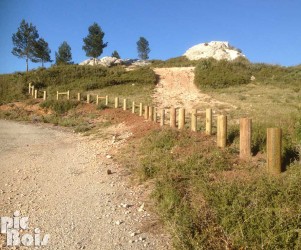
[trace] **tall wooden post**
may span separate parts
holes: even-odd
[[[108,106],[109,102],[109,96],[107,94],[106,96],[105,99],[106,97],[105,101],[105,105]]]
[[[282,138],[282,130],[279,128],[268,128],[267,131],[267,169],[269,173],[276,174],[280,174],[281,172],[281,158]]]
[[[59,92],[57,90],[57,98],[56,98],[58,101],[59,97]]]
[[[212,109],[210,108],[208,109],[206,109],[206,133],[207,135],[211,135],[212,133]]]
[[[252,128],[252,120],[248,118],[241,118],[240,121],[240,158],[243,159],[247,160],[251,158],[251,146]]]
[[[143,105],[141,102],[139,105],[139,116],[142,116],[143,114]]]
[[[149,107],[148,106],[144,106],[144,116],[145,120],[148,120],[149,116]]]
[[[162,110],[161,108],[160,122],[160,126],[164,126],[165,120],[165,112],[164,107]]]
[[[175,128],[176,126],[176,109],[174,108],[170,108],[170,127]]]
[[[223,115],[219,115],[217,119],[217,146],[223,148],[227,147],[226,146],[227,134],[227,116]]]
[[[132,112],[134,115],[135,111],[135,102],[133,100],[132,105]]]
[[[123,110],[127,110],[127,99],[124,99],[123,102]]]
[[[43,91],[43,100],[45,101],[47,99],[47,95],[46,91]]]
[[[38,97],[38,90],[36,89],[34,93],[34,98],[37,99]]]
[[[67,93],[67,100],[70,100],[70,90],[68,90]]]
[[[154,115],[154,107],[150,106],[149,109],[149,115],[148,119],[149,121],[153,121]]]
[[[119,106],[119,98],[117,97],[115,97],[115,108],[118,108]]]
[[[157,121],[157,108],[154,107],[153,121],[156,123]]]
[[[96,105],[100,104],[99,103],[99,95],[97,95],[96,98]]]
[[[34,96],[34,91],[35,89],[34,84],[31,88],[31,95]]]
[[[87,103],[90,103],[90,94],[87,94]]]
[[[28,85],[29,93],[30,95],[31,93],[31,87],[32,83],[30,81],[29,83],[29,87]]]
[[[81,99],[81,93],[77,93],[77,100],[80,101]]]
[[[196,132],[197,130],[197,109],[192,109],[191,116],[191,131],[192,131]]]
[[[184,108],[180,108],[179,111],[179,116],[178,125],[178,129],[184,129],[185,125],[185,110]]]

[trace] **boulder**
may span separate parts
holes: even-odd
[[[229,42],[223,41],[211,41],[213,42],[206,43],[202,43],[194,46],[188,49],[184,54],[189,60],[197,60],[205,58],[209,58],[211,57],[217,60],[220,60],[225,59],[230,61],[235,59],[239,57],[245,57],[244,53],[243,55],[241,51],[241,50],[234,47],[229,44]]]

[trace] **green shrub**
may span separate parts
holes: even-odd
[[[204,60],[201,60],[196,67],[195,72],[195,84],[201,88],[220,88],[249,83],[252,75],[250,68],[248,63],[241,61],[232,61],[222,60],[218,61],[213,59],[208,59]]]
[[[40,102],[40,107],[45,108],[50,108],[58,114],[63,114],[70,110],[71,109],[76,108],[79,103],[78,101],[64,100],[47,100],[41,103]]]

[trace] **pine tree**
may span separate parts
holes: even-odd
[[[44,67],[44,63],[47,62],[52,62],[51,58],[50,57],[51,50],[49,49],[48,44],[43,38],[41,38],[35,43],[34,56],[34,62],[40,62],[42,63],[42,67]]]
[[[150,51],[151,51],[149,47],[149,43],[144,37],[140,37],[140,38],[137,43],[138,56],[143,60],[147,60],[149,57],[148,55]]]
[[[119,53],[115,50],[114,50],[111,56],[116,58],[119,59],[120,59],[120,57]]]
[[[35,45],[39,36],[38,32],[35,26],[32,25],[32,23],[28,24],[24,19],[21,22],[17,32],[12,35],[12,39],[14,47],[13,46],[12,54],[20,58],[25,58],[26,60],[26,70],[28,73],[28,60],[34,61],[34,55]]]
[[[103,51],[104,48],[108,46],[106,45],[109,43],[104,43],[103,40],[105,34],[97,23],[92,24],[88,29],[89,33],[86,38],[83,39],[84,45],[82,48],[86,53],[86,56],[91,57],[93,57],[94,61],[94,65],[95,63],[95,59],[101,55]]]
[[[65,40],[59,47],[58,52],[55,53],[56,60],[56,64],[58,65],[63,64],[70,64],[74,63],[70,60],[72,60],[71,48]]]

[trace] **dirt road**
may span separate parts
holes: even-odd
[[[143,187],[129,187],[123,168],[114,161],[114,156],[131,132],[124,131],[124,138],[118,138],[114,131],[120,129],[120,125],[115,125],[105,138],[84,137],[73,133],[39,125],[32,125],[0,120],[0,216],[12,217],[15,211],[20,211],[20,217],[29,217],[29,230],[20,231],[21,237],[25,232],[34,235],[34,228],[40,228],[41,240],[45,234],[49,234],[50,238],[44,249],[169,249],[166,237],[160,234],[154,235],[145,231],[143,226],[154,219],[153,215],[141,207],[145,191]],[[0,234],[0,248],[7,249],[15,249],[6,246],[6,234]],[[112,174],[107,174],[107,169],[112,170]]]
[[[196,108],[204,112],[206,108],[213,108],[216,110],[222,110],[226,111],[237,108],[234,105],[216,100],[209,95],[202,93],[201,92],[194,83],[194,67],[176,67],[172,68],[155,68],[154,71],[159,78],[159,83],[158,83],[154,92],[153,97],[154,102],[158,108],[166,108],[173,107],[177,108],[181,107],[187,110],[191,110],[192,108]]]

